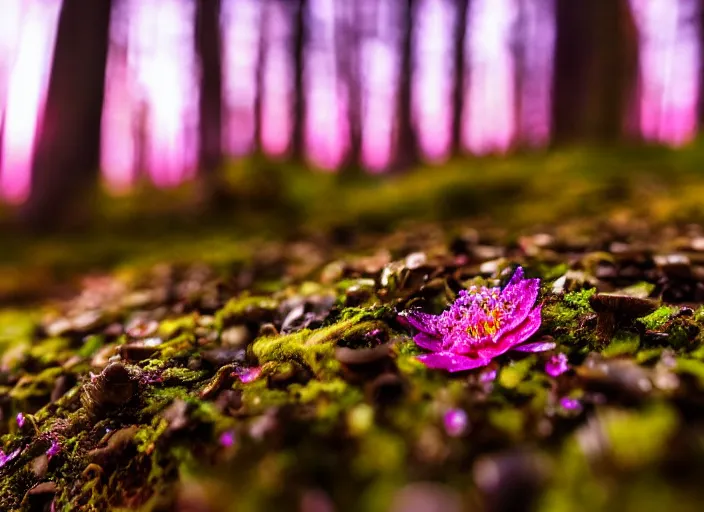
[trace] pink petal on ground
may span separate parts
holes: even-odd
[[[457,355],[451,352],[438,352],[440,353],[426,354],[415,357],[429,368],[436,369],[444,369],[450,372],[464,371],[484,366],[489,363],[489,359],[480,359]]]
[[[513,350],[523,352],[529,352],[533,353],[538,352],[542,352],[554,349],[556,346],[556,342],[536,342],[534,343],[526,344],[515,346],[514,345]]]
[[[424,333],[431,335],[437,335],[436,323],[437,321],[437,316],[421,312],[422,311],[408,311],[403,313],[402,312],[402,317],[406,319],[414,328]]]
[[[553,355],[545,364],[545,369],[546,373],[552,377],[557,377],[562,374],[569,370],[568,357],[563,353]]]
[[[516,329],[500,338],[494,346],[485,348],[478,351],[479,356],[489,359],[493,359],[511,349],[516,349],[516,346],[522,343],[536,332],[540,328],[541,322],[541,306],[537,306]]]
[[[261,375],[262,371],[261,367],[254,367],[252,368],[242,369],[232,374],[238,376],[242,383],[249,383],[257,379]]]
[[[413,337],[415,343],[421,348],[435,352],[442,351],[442,340],[429,335],[425,333],[420,333]]]

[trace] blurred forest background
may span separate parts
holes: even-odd
[[[537,153],[559,147],[600,145],[680,147],[695,139],[704,117],[701,45],[704,38],[704,2],[695,0],[16,0],[4,0],[0,20],[0,192],[6,213],[17,214],[30,227],[48,227],[59,223],[100,182],[111,195],[124,195],[147,183],[162,189],[195,181],[201,203],[216,204],[223,194],[223,169],[246,156],[253,156],[260,181],[272,180],[281,162],[349,176],[386,173],[397,175],[421,165],[444,164],[461,155],[482,156]],[[475,158],[461,169],[468,175],[478,172]]]

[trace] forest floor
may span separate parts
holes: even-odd
[[[80,233],[35,239],[16,233],[3,237],[0,279],[0,510],[304,510],[308,511],[521,510],[698,510],[704,495],[704,259],[704,174],[699,172],[702,150],[667,151],[654,149],[630,154],[580,153],[457,162],[404,175],[339,183],[339,178],[271,168],[265,178],[239,166],[227,178],[238,195],[227,215],[193,214],[187,191],[139,192],[130,198],[104,201],[95,222]],[[438,314],[469,286],[504,287],[518,265],[540,282],[541,327],[530,339],[556,345],[541,354],[504,353],[480,369],[454,373],[429,369],[415,358],[425,352],[412,341],[416,331],[399,315],[416,308]]]

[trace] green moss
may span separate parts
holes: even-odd
[[[196,316],[193,314],[177,318],[162,320],[157,331],[158,335],[165,340],[168,340],[182,333],[191,332],[196,328]]]
[[[595,288],[587,289],[566,293],[562,300],[570,308],[576,311],[577,315],[584,315],[593,312],[589,300],[595,294],[596,290]]]
[[[20,411],[29,405],[27,404],[34,399],[48,398],[51,392],[54,387],[55,381],[64,371],[61,367],[52,367],[44,370],[36,375],[30,376],[26,376],[15,385],[10,392],[9,395],[18,405]]]
[[[610,441],[611,452],[615,461],[621,466],[629,468],[644,466],[660,459],[662,455],[667,448],[670,437],[678,426],[678,415],[670,406],[660,403],[651,406],[641,411],[630,411],[611,409],[605,410],[598,416]]]
[[[55,337],[45,339],[40,342],[33,345],[28,352],[29,356],[39,361],[43,365],[48,365],[53,363],[65,361],[70,358],[73,354],[71,347],[71,342],[67,338]]]
[[[573,330],[577,328],[579,318],[587,315],[593,312],[589,303],[590,296],[593,296],[596,290],[592,288],[567,293],[560,298],[556,298],[550,301],[546,301],[542,313],[544,321],[559,327]]]
[[[196,336],[192,333],[183,333],[169,341],[156,347],[159,353],[161,359],[171,359],[181,357],[188,357],[196,346]]]
[[[309,367],[316,373],[325,368],[332,369],[337,365],[328,366],[333,355],[336,343],[348,336],[362,335],[382,325],[377,322],[371,321],[358,323],[359,314],[349,319],[341,321],[329,326],[315,330],[305,329],[292,334],[258,338],[251,346],[252,352],[257,358],[261,364],[272,362],[284,362],[290,360],[294,360]]]
[[[16,344],[24,343],[28,343],[31,339],[35,329],[37,320],[35,312],[31,311],[9,310],[0,310],[0,355],[4,354],[9,347]]]
[[[206,378],[208,375],[208,371],[201,371],[191,370],[187,368],[171,367],[163,371],[161,375],[162,378],[165,382],[172,381],[180,383],[191,383],[200,381]]]
[[[276,300],[266,296],[251,296],[247,294],[243,294],[235,298],[229,300],[215,315],[216,325],[220,328],[246,318],[247,313],[256,309],[268,311],[274,311],[278,304]]]
[[[505,388],[512,389],[519,385],[528,375],[531,368],[535,361],[535,357],[528,357],[520,361],[512,362],[501,369],[498,378],[499,384]]]
[[[652,313],[639,319],[638,322],[642,324],[646,329],[653,330],[657,330],[662,328],[666,322],[668,322],[673,314],[678,310],[672,306],[663,305]]]
[[[92,335],[87,337],[86,338],[81,347],[77,352],[78,355],[83,358],[90,358],[103,346],[104,342],[104,336],[100,335]]]
[[[679,357],[676,361],[677,363],[675,369],[676,373],[681,373],[688,374],[694,377],[698,380],[700,386],[704,389],[704,361]]]
[[[140,412],[146,419],[158,413],[176,399],[182,399],[187,400],[190,395],[189,389],[182,386],[172,386],[168,387],[152,387],[143,395],[144,405]]]
[[[488,418],[492,426],[508,435],[512,440],[517,440],[521,438],[524,429],[525,419],[523,412],[517,409],[503,408],[501,409],[493,409],[489,411]]]
[[[606,357],[615,357],[634,354],[638,351],[640,344],[640,336],[636,333],[624,331],[618,331],[614,336],[609,344],[602,350],[602,355]]]

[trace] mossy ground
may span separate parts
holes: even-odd
[[[223,226],[210,219],[199,234],[196,224],[175,234],[159,221],[130,237],[129,221],[114,230],[115,238],[20,240],[9,243],[1,286],[6,307],[0,312],[0,445],[7,460],[0,469],[0,510],[59,510],[408,510],[408,503],[445,510],[698,510],[704,466],[704,229],[678,220],[698,220],[694,195],[669,196],[648,187],[665,180],[657,170],[674,165],[667,190],[699,190],[692,155],[653,151],[648,160],[632,155],[628,172],[613,157],[573,154],[468,164],[435,172],[434,182],[416,173],[384,185],[364,183],[333,189],[329,178],[286,185],[288,218],[253,217],[251,226]],[[543,325],[535,337],[555,340],[558,348],[544,355],[503,355],[486,368],[452,375],[427,369],[413,357],[421,352],[397,313],[412,306],[439,313],[469,284],[502,285],[517,264],[542,281]],[[571,369],[555,378],[546,372],[545,363],[555,353],[566,353]],[[456,432],[444,425],[447,411],[464,410],[467,426]],[[620,295],[615,309],[595,311],[595,296],[608,292]],[[629,314],[629,300],[646,300],[651,307],[646,315]],[[642,197],[654,198],[646,223],[639,218]],[[271,226],[265,237],[252,234],[263,225]],[[297,226],[286,234],[286,220]]]

